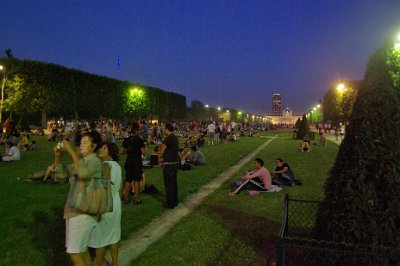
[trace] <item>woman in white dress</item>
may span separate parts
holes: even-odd
[[[104,261],[105,249],[109,246],[112,259],[112,265],[118,265],[118,246],[121,235],[121,207],[122,183],[121,168],[117,161],[118,160],[119,148],[115,143],[104,143],[99,152],[99,156],[103,161],[104,171],[104,175],[111,179],[111,185],[113,200],[113,212],[109,212],[102,215],[101,220],[96,226],[90,241],[89,247],[96,248],[96,265],[103,265]]]

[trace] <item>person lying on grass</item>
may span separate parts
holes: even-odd
[[[245,183],[247,182],[245,181],[252,180],[258,183],[264,190],[268,191],[269,188],[271,188],[271,176],[267,169],[264,166],[264,162],[261,158],[256,158],[254,162],[254,169],[241,178],[236,184],[237,185],[237,189],[236,190],[229,193],[229,195],[233,196],[240,192],[240,191],[244,189],[249,190],[258,190],[259,187],[250,182]]]

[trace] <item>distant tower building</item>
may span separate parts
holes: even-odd
[[[281,95],[278,93],[274,93],[272,97],[272,114],[275,115],[281,115],[282,113],[281,107],[282,101]]]

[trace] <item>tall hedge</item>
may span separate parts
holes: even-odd
[[[0,58],[0,64],[4,65],[6,72],[7,80],[5,89],[7,102],[6,107],[7,111],[34,113],[39,112],[49,115],[82,118],[96,118],[100,116],[118,118],[137,116],[144,117],[154,116],[163,119],[183,119],[186,115],[186,100],[185,96],[155,88],[109,78],[104,76],[95,75],[83,71],[71,69],[58,65],[28,60],[20,60],[12,58]],[[126,96],[134,88],[139,88],[143,93],[140,101],[133,101]],[[20,98],[15,98],[15,94],[22,94]]]
[[[394,85],[391,73],[399,74],[399,51],[393,53],[393,40],[389,40],[371,56],[359,91],[353,109],[343,142],[340,147],[335,163],[325,184],[325,198],[319,209],[314,233],[317,238],[330,241],[345,242],[370,245],[400,246],[400,119],[400,104],[399,95],[400,89],[398,83]],[[392,56],[397,53],[397,58]]]

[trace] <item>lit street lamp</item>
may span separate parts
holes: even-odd
[[[395,49],[400,49],[400,33],[399,33],[396,40],[394,44]]]
[[[344,91],[346,88],[346,87],[343,83],[339,83],[341,84],[338,84],[337,89],[338,93],[342,94],[341,95],[341,102],[340,104],[341,108],[341,112],[344,113],[339,115],[342,116],[342,119],[345,120],[345,116],[344,103],[344,94],[343,96]]]
[[[5,79],[5,69],[1,64],[0,67],[0,71],[3,71],[3,78],[1,90],[1,95],[0,112],[0,128],[2,125],[1,126],[2,121],[2,116],[4,100],[4,95]]]
[[[345,89],[345,85],[343,83],[339,83],[341,84],[338,84],[337,89],[340,93],[341,92]]]

